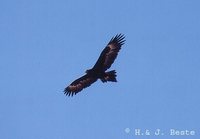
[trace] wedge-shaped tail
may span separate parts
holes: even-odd
[[[117,74],[116,76],[116,71],[115,70],[111,70],[113,71],[105,72],[105,76],[102,78],[101,79],[101,80],[103,83],[109,81],[113,82],[117,82],[116,78]]]

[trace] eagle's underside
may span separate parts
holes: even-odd
[[[112,38],[108,44],[101,53],[96,63],[93,67],[92,69],[87,70],[85,75],[79,78],[72,82],[69,86],[65,88],[64,93],[69,96],[71,95],[72,96],[83,90],[84,88],[88,87],[99,79],[104,83],[109,81],[112,82],[117,82],[116,77],[116,72],[117,71],[113,70],[106,72],[106,70],[110,68],[117,56],[119,51],[120,51],[121,47],[124,43],[125,42],[124,37],[125,39],[124,35],[120,34]]]

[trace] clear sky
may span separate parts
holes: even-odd
[[[137,139],[155,138],[154,136],[138,136],[134,134],[135,129],[150,130],[160,129],[165,134],[156,138],[164,139],[176,138],[199,139],[200,135],[200,104],[199,100],[200,94],[200,0],[194,0],[98,0],[0,0],[0,139],[7,139],[128,139]],[[86,69],[91,68],[96,61],[100,53],[111,38],[118,33],[123,33],[126,37],[126,42],[111,68],[117,71],[117,83],[102,83],[98,81],[90,87],[73,97],[66,97],[63,93],[64,88],[77,78],[83,75]],[[194,130],[196,134],[192,136],[170,136],[168,131],[172,128],[182,130]]]

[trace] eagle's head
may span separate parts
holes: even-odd
[[[92,72],[92,69],[89,69],[84,72],[88,74]]]

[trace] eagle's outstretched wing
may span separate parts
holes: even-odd
[[[110,40],[110,41],[101,53],[100,56],[97,61],[93,68],[94,69],[98,69],[102,71],[105,71],[110,68],[117,56],[119,51],[120,50],[122,45],[123,45],[125,41],[124,38],[125,38],[124,35],[120,34],[117,35]]]
[[[65,88],[64,93],[65,94],[69,96],[71,95],[72,97],[75,93],[76,94],[82,90],[83,89],[89,86],[96,81],[97,81],[97,78],[90,76],[87,74],[83,76],[72,82],[69,86]]]

